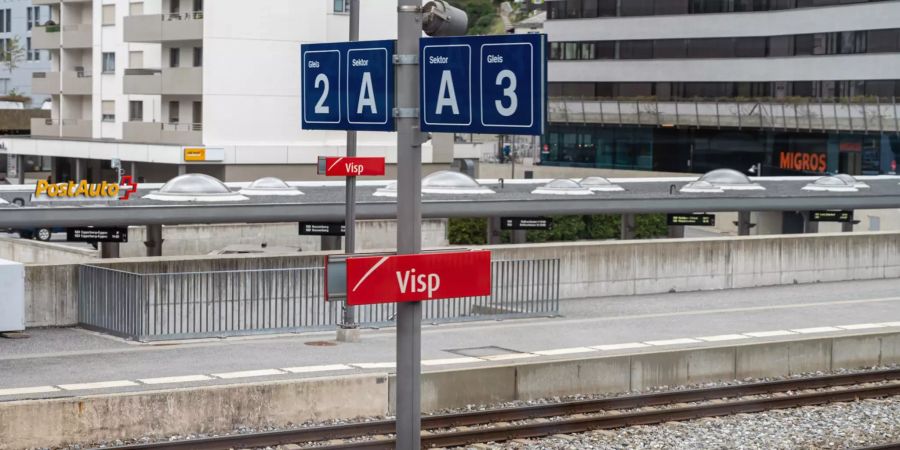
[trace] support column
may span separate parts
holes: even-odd
[[[498,245],[502,244],[502,233],[500,219],[499,217],[490,217],[487,221],[487,237],[486,241],[487,245]]]
[[[842,226],[842,232],[853,232],[854,230],[854,223],[852,222],[845,222],[841,224]]]
[[[620,235],[620,239],[625,240],[631,240],[635,238],[636,222],[636,218],[634,214],[624,214],[621,216]]]
[[[511,232],[511,242],[514,244],[523,244],[527,243],[527,231],[523,230],[516,230]]]
[[[330,250],[341,250],[341,236],[321,236],[321,250],[325,251]]]
[[[162,246],[163,242],[162,233],[162,225],[148,225],[146,228],[146,240],[144,243],[147,249],[147,257],[162,257]]]
[[[75,175],[74,179],[77,181],[84,180],[86,175],[85,170],[85,161],[79,157],[74,160],[74,169]]]
[[[136,162],[131,162],[130,164],[130,168],[129,175],[133,176],[132,177],[132,181],[137,183],[138,179],[137,164]]]
[[[684,238],[685,228],[684,226],[674,225],[676,226],[668,226],[668,238]]]
[[[101,259],[114,259],[120,257],[120,244],[117,242],[107,242],[103,243],[100,243]]]
[[[819,227],[819,223],[810,220],[810,212],[803,212],[802,215],[804,223],[804,234],[811,234],[818,233]]]
[[[751,219],[751,213],[748,211],[739,211],[737,224],[738,228],[738,236],[750,236],[750,229],[752,228]]]
[[[17,184],[21,185],[25,185],[25,169],[24,165],[25,159],[23,155],[16,155],[17,175]]]
[[[184,175],[187,173],[187,167],[185,164],[182,164],[178,165],[178,174],[179,176]]]

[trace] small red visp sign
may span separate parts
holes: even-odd
[[[349,258],[346,262],[347,278],[347,305],[355,305],[407,302],[464,297],[486,296],[491,294],[491,251],[463,251],[455,252]]]
[[[319,174],[323,174],[327,176],[381,176],[385,174],[385,158],[381,157],[320,157]]]

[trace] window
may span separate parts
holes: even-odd
[[[334,13],[349,13],[350,7],[350,0],[334,0]]]
[[[203,10],[203,0],[193,0],[193,11],[196,12],[202,12]]]
[[[198,101],[194,101],[192,104],[192,123],[195,125],[192,127],[195,131],[199,131],[198,128],[202,130],[202,102]]]
[[[102,7],[102,26],[108,26],[115,25],[115,4],[103,4]]]
[[[174,14],[178,14],[180,11],[180,0],[169,0],[169,13]]]
[[[33,61],[38,59],[37,56],[37,52],[32,50],[32,42],[31,37],[27,37],[26,40],[26,60],[29,61]]]
[[[194,47],[193,50],[193,67],[202,67],[203,53],[203,48],[201,47]]]
[[[635,40],[631,41],[620,41],[620,59],[649,59],[653,58],[653,45],[654,41],[650,40]]]
[[[744,37],[735,39],[735,46],[734,55],[737,57],[766,57],[766,37]]]
[[[654,0],[629,0],[621,3],[621,16],[648,16],[654,14]]]
[[[684,58],[687,56],[686,41],[682,39],[660,39],[654,41],[653,57],[661,59],[672,58]]]
[[[179,101],[169,101],[169,123],[179,123]]]
[[[129,15],[132,16],[139,15],[143,15],[144,6],[144,2],[133,2],[129,4]]]
[[[170,48],[169,55],[169,67],[174,68],[179,67],[180,63],[180,48]]]
[[[11,9],[0,9],[0,33],[11,32]]]
[[[129,121],[135,122],[139,122],[143,121],[143,101],[129,101]]]
[[[35,26],[40,25],[41,17],[41,6],[34,6],[26,8],[27,14],[27,29],[30,30]]]
[[[115,73],[115,52],[102,52],[102,73],[108,74]]]
[[[110,100],[102,100],[102,122],[115,122],[115,102]]]

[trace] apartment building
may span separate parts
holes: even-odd
[[[33,46],[32,35],[35,27],[50,19],[48,6],[33,5],[31,0],[0,0],[0,54],[5,54],[16,40],[25,52],[16,61],[16,67],[11,70],[7,64],[0,64],[0,96],[15,94],[32,99],[29,106],[38,107],[49,97],[42,93],[32,93],[32,82],[33,74],[40,74],[45,72],[52,66],[47,51],[37,49]]]
[[[547,20],[543,27],[550,41],[549,64],[550,127],[542,142],[541,164],[682,172],[703,172],[724,166],[744,171],[761,163],[764,174],[836,172],[869,174],[893,172],[900,153],[897,98],[900,94],[900,2],[893,0],[561,0],[547,3]],[[802,164],[802,161],[823,161],[827,164]]]
[[[341,155],[345,149],[345,132],[300,130],[300,66],[299,47],[301,43],[347,40],[349,21],[348,0],[210,0],[33,0],[49,8],[55,22],[34,28],[34,46],[52,54],[52,67],[43,78],[34,77],[34,90],[53,96],[52,120],[34,120],[30,139],[5,139],[8,154],[52,156],[55,179],[110,177],[110,160],[121,159],[126,170],[147,181],[165,181],[182,172],[203,172],[228,181],[252,180],[266,175],[298,180],[315,175],[314,163],[319,155]],[[363,0],[361,39],[390,39],[396,37],[396,2],[389,0]],[[396,134],[360,132],[358,154],[387,157],[389,163],[396,161]],[[432,162],[431,146],[423,148],[425,162]]]

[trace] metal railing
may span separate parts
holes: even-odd
[[[757,100],[739,101],[693,100],[666,101],[648,100],[618,100],[555,98],[549,101],[548,118],[551,123],[583,124],[644,125],[651,126],[709,128],[756,128],[791,131],[822,132],[835,131],[866,132],[900,132],[900,109],[895,98],[885,100],[877,98],[857,100],[847,102],[808,98],[798,101]]]
[[[79,324],[84,327],[128,338],[144,341],[335,329],[340,323],[344,302],[324,300],[324,268],[299,268],[143,274],[83,264],[79,270]],[[499,318],[509,318],[557,315],[559,308],[559,260],[516,260],[492,262],[493,283],[491,296],[423,302],[423,320],[427,322],[444,322]],[[354,307],[359,327],[391,326],[397,309],[396,304],[380,304]]]
[[[161,123],[162,130],[171,131],[189,132],[192,131],[202,131],[203,129],[202,123],[189,123],[172,122],[168,123]]]

